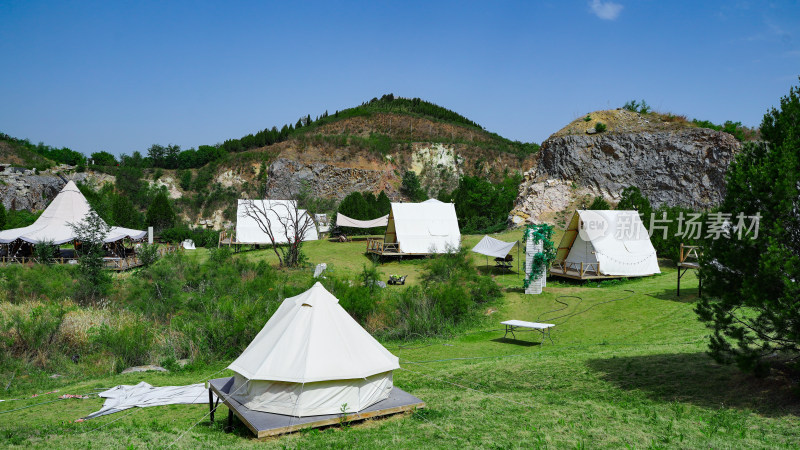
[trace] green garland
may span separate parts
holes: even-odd
[[[543,251],[535,254],[530,268],[525,264],[523,268],[527,274],[529,268],[530,272],[525,278],[523,284],[524,288],[528,288],[533,281],[542,275],[556,257],[556,253],[554,244],[551,240],[554,230],[552,226],[545,224],[536,224],[527,226],[524,232],[523,239],[523,244],[527,249],[527,241],[532,238],[534,242],[541,240],[543,243]]]

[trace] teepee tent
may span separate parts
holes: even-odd
[[[292,216],[296,210],[299,215],[299,223],[303,223],[308,211],[297,208],[295,200],[253,200],[239,199],[237,206],[236,239],[239,243],[252,244],[272,244],[270,237],[259,225],[259,220],[266,225],[264,213],[269,221],[270,228],[277,244],[284,244],[289,242],[287,235],[287,228],[290,235],[294,233]],[[312,219],[311,224],[306,231],[303,241],[319,240],[316,226]],[[253,215],[258,216],[258,221]]]
[[[573,216],[558,248],[551,274],[576,278],[597,277],[630,277],[645,276],[660,273],[655,249],[650,240],[649,234],[636,211],[586,210],[577,210]]]
[[[90,206],[83,195],[73,181],[69,181],[33,224],[26,227],[0,231],[0,244],[7,244],[19,240],[35,245],[46,241],[58,245],[73,241],[77,238],[70,224],[78,225],[89,215]],[[143,239],[146,235],[146,231],[130,229],[122,227],[112,227],[104,239],[105,243],[115,242],[125,238],[136,240]]]
[[[391,210],[384,239],[385,244],[397,243],[400,252],[408,254],[418,254],[445,253],[460,246],[461,236],[454,205],[433,199],[418,203],[391,203]]]
[[[386,349],[355,321],[338,303],[338,299],[326,290],[319,282],[310,289],[297,296],[286,299],[244,351],[228,368],[235,372],[232,397],[249,409],[298,417],[341,413],[344,403],[348,412],[360,411],[389,396],[392,389],[392,371],[399,368],[399,360]]]

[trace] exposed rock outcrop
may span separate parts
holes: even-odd
[[[5,166],[0,172],[0,201],[6,209],[21,210],[26,209],[32,211],[44,209],[65,185],[66,181],[54,171],[49,170],[38,173],[33,170],[24,170],[9,166]],[[79,173],[71,173],[65,177],[74,181],[94,184],[98,186],[105,182],[113,182],[115,177],[104,174],[98,174],[91,172],[83,172]]]
[[[378,191],[383,190],[391,197],[395,194],[394,189],[389,179],[394,175],[386,170],[374,170],[349,167],[342,167],[318,162],[312,163],[305,163],[283,158],[278,158],[269,166],[267,181],[267,197],[275,199],[282,198],[293,198],[300,192],[302,184],[307,183],[311,192],[320,197],[342,199],[352,191]]]
[[[545,213],[559,211],[580,196],[588,194],[604,197],[613,202],[618,201],[621,190],[630,185],[638,186],[654,205],[678,205],[704,210],[719,204],[725,193],[725,172],[742,145],[730,134],[702,128],[686,127],[671,130],[656,130],[587,134],[553,135],[543,143],[534,169],[526,173],[511,219],[513,223],[538,222]]]

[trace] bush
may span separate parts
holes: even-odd
[[[143,267],[147,267],[151,265],[158,260],[159,256],[158,249],[156,245],[147,243],[142,243],[141,247],[137,251],[138,256],[141,263]]]
[[[38,263],[46,265],[50,265],[54,264],[55,260],[59,253],[59,248],[53,244],[52,240],[48,241],[42,241],[34,246],[33,251],[34,257]]]
[[[595,131],[599,133],[601,133],[607,130],[607,126],[603,123],[602,122],[598,122],[595,126]]]
[[[147,363],[149,354],[152,348],[153,336],[150,325],[142,320],[120,326],[117,330],[106,324],[90,329],[90,341],[101,350],[106,350],[111,352],[117,360],[121,362],[124,366],[117,368],[122,369],[126,367],[139,365]]]
[[[604,197],[599,196],[594,198],[593,202],[589,205],[588,210],[611,210],[610,204],[603,198]]]
[[[11,313],[10,317],[2,326],[3,334],[7,336],[3,343],[5,349],[16,355],[38,353],[48,355],[55,350],[57,344],[56,337],[67,311],[62,303],[37,304],[25,312],[25,308],[18,309]]]

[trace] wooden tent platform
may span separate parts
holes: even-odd
[[[582,275],[579,270],[569,269],[565,270],[558,268],[551,268],[549,272],[550,275],[566,278],[580,280],[599,280],[606,279],[621,278],[621,276],[611,276],[599,274],[589,273],[584,272]]]
[[[214,406],[213,402],[214,394],[229,408],[228,425],[229,430],[234,414],[259,438],[279,435],[309,428],[315,428],[400,413],[422,408],[426,406],[424,402],[412,395],[396,387],[393,388],[389,397],[357,413],[349,414],[345,416],[338,414],[297,417],[251,410],[232,398],[228,396],[233,384],[233,377],[209,380],[210,419],[214,420]]]

